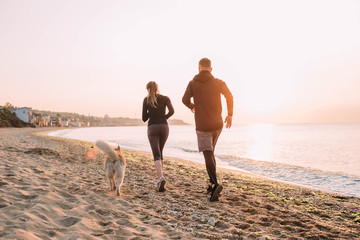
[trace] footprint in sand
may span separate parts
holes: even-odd
[[[31,148],[25,151],[23,152],[27,154],[42,155],[46,155],[56,157],[60,157],[60,154],[57,152],[50,149],[42,148]]]
[[[271,205],[268,204],[264,206],[264,208],[270,211],[275,209],[275,207]]]
[[[80,221],[82,220],[80,218],[72,217],[68,217],[61,219],[59,222],[60,225],[64,227],[69,227],[74,225]]]
[[[32,190],[35,192],[43,195],[49,193],[49,190],[48,190],[41,188],[33,188]]]
[[[117,220],[116,223],[121,226],[123,226],[132,227],[134,224],[132,222],[125,218],[121,218]]]
[[[18,187],[18,189],[23,190],[27,190],[31,187],[29,186],[24,186],[22,187]]]
[[[228,225],[227,223],[223,221],[219,221],[216,223],[216,227],[222,229],[229,229],[231,227],[229,223]]]
[[[254,208],[244,208],[246,209],[242,209],[242,211],[248,213],[252,214],[252,215],[257,213],[258,211]]]
[[[273,219],[269,219],[268,217],[261,217],[260,220],[262,221],[259,221],[259,225],[267,227],[272,225],[273,221],[274,223]]]
[[[0,181],[0,186],[8,185],[8,183],[3,181]]]
[[[60,195],[65,198],[75,198],[75,196],[66,192],[61,191],[57,190],[56,192]]]
[[[236,228],[242,229],[242,230],[246,229],[250,227],[250,224],[246,223],[241,223],[239,224],[235,224]]]
[[[38,179],[42,181],[50,181],[50,178],[44,177],[39,177]]]
[[[97,223],[101,226],[107,226],[113,224],[112,222],[108,222],[100,221]]]
[[[10,206],[9,205],[2,203],[0,205],[0,209],[3,208],[8,207],[6,206]]]
[[[109,210],[108,210],[99,209],[95,210],[95,212],[103,216],[107,216],[111,213],[110,212]]]
[[[31,195],[26,195],[25,194],[24,199],[32,200],[35,199],[40,195],[35,194],[29,194]]]
[[[61,209],[66,210],[70,210],[74,207],[72,206],[64,203],[58,202],[60,203],[56,203]]]
[[[50,220],[45,216],[37,212],[34,212],[34,216],[35,215],[41,219],[47,222]]]
[[[5,174],[4,175],[4,176],[9,177],[15,176],[17,175],[13,172],[11,171]]]
[[[34,168],[32,169],[34,173],[41,174],[43,174],[45,172],[36,168]]]
[[[110,228],[106,230],[105,229],[104,234],[113,234],[114,233],[114,229],[110,229]]]
[[[12,193],[10,194],[17,198],[21,200],[31,200],[35,199],[40,195],[34,194],[32,194],[26,195],[20,192],[16,193]]]
[[[92,236],[99,237],[105,235],[102,233],[91,233]]]
[[[96,208],[95,205],[89,205],[86,207],[86,211],[93,210],[97,209]]]
[[[53,237],[55,237],[57,233],[54,231],[49,231],[48,234],[48,236]]]
[[[228,201],[235,202],[237,202],[241,199],[239,197],[235,196],[230,196],[226,198]]]

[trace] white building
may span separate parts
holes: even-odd
[[[69,120],[61,120],[62,126],[65,127],[69,127]]]
[[[30,123],[32,116],[32,109],[27,107],[22,107],[24,108],[17,108],[12,110],[13,114],[14,112],[16,116],[17,117],[24,122],[29,123]]]

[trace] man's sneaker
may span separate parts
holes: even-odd
[[[206,191],[207,191],[207,194],[211,193],[213,189],[211,185],[209,185]]]
[[[207,194],[211,193],[213,190],[213,185],[209,179],[207,183],[208,185],[208,187],[206,191],[207,191]]]
[[[166,181],[164,177],[161,177],[158,182],[157,185],[159,193],[160,192],[164,192],[165,188],[164,188]]]
[[[223,188],[222,185],[218,185],[217,183],[213,189],[213,190],[211,194],[210,200],[211,202],[215,201],[219,201],[219,197],[221,192]]]

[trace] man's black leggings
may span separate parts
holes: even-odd
[[[169,134],[169,128],[167,124],[156,124],[148,126],[147,132],[149,141],[152,151],[154,159],[154,161],[161,160],[163,160],[163,149]]]
[[[203,154],[205,159],[206,167],[209,177],[210,182],[213,184],[217,185],[216,168],[216,163],[215,159],[214,152],[210,150],[206,150],[202,152],[204,153]]]

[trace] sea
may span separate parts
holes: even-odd
[[[236,125],[228,129],[224,128],[219,138],[215,151],[217,167],[243,171],[265,177],[345,194],[353,196],[360,197],[360,123],[353,123],[349,124],[284,124],[274,125],[270,124]],[[82,140],[93,142],[99,139],[105,140],[110,144],[130,149],[151,152],[147,136],[147,126],[124,126],[117,127],[70,128],[49,133],[50,136]],[[170,133],[164,151],[164,156],[175,157],[204,164],[202,153],[198,153],[195,125],[170,125]]]

